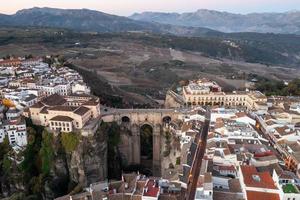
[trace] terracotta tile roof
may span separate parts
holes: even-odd
[[[153,197],[157,197],[157,196],[159,192],[159,188],[155,186],[155,181],[152,179],[151,179],[147,182],[146,189],[147,187],[147,192],[145,191],[143,195],[146,196]]]
[[[269,126],[276,124],[276,122],[275,122],[271,119],[267,121],[266,120],[266,124]]]
[[[225,155],[230,155],[231,154],[229,148],[227,148],[223,150],[224,155],[227,156]]]
[[[247,195],[247,200],[280,200],[279,194],[274,193],[260,192],[250,191],[246,191]]]
[[[92,99],[88,101],[83,104],[83,105],[90,106],[95,106],[99,104],[99,100],[98,102],[96,99]]]
[[[204,174],[204,183],[212,183],[212,174],[207,172],[207,173]]]
[[[231,171],[236,171],[235,167],[232,165],[228,166],[219,166],[219,170],[221,171],[222,169],[222,171],[226,170]]]
[[[143,193],[144,188],[146,185],[146,181],[137,181],[136,184],[136,186],[134,194],[137,195],[142,195]]]
[[[32,107],[31,105],[31,108],[40,108],[44,107],[44,104],[40,102],[35,103]]]
[[[242,192],[242,190],[239,179],[231,179],[227,181],[229,182],[228,183],[230,192],[234,192],[238,193]]]
[[[245,185],[248,187],[266,188],[269,189],[277,189],[273,180],[269,172],[257,172],[256,168],[253,166],[241,166],[240,165],[243,176]]]
[[[276,119],[274,117],[268,114],[269,115],[265,115],[264,119],[265,117],[265,120]]]
[[[59,111],[73,112],[74,111],[78,108],[77,107],[69,106],[55,106],[51,108],[48,108],[48,110]]]
[[[283,173],[283,169],[281,167],[278,163],[274,163],[276,164],[271,164],[267,166],[257,167],[257,169],[256,167],[257,171],[261,172],[259,171],[267,171],[272,175],[274,171],[275,170],[278,175],[281,175]]]
[[[80,107],[77,109],[76,109],[74,113],[79,115],[82,116],[87,113],[90,109],[89,109],[85,107],[82,106]]]
[[[213,200],[241,200],[241,198],[239,194],[230,192],[220,191],[214,191],[213,194]]]
[[[47,111],[48,107],[46,105],[45,108],[44,106],[40,112],[42,114],[48,114],[48,109]]]
[[[238,118],[247,116],[248,115],[244,112],[240,112],[235,114]]]
[[[8,59],[0,61],[0,65],[6,65],[13,64],[11,65],[17,64],[21,64],[21,60],[17,59]]]
[[[288,135],[292,134],[296,132],[297,131],[293,130],[287,126],[284,126],[280,127],[276,127],[275,130],[282,136]]]
[[[186,122],[184,123],[183,124],[181,130],[183,132],[185,132],[191,129],[192,128],[192,124],[187,122]]]
[[[224,120],[221,118],[217,118],[216,121],[215,125],[215,129],[219,128],[224,127]]]
[[[52,94],[54,95],[51,95],[43,99],[42,102],[44,104],[51,107],[52,106],[57,106],[62,105],[66,103],[66,101],[61,95],[57,94]]]

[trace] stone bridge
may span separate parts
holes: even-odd
[[[178,119],[179,113],[173,109],[116,109],[103,115],[103,121],[110,122],[114,121],[118,123],[121,127],[126,128],[130,130],[131,134],[130,136],[121,136],[122,140],[122,144],[120,148],[121,151],[124,155],[129,165],[132,164],[141,164],[141,146],[140,133],[141,129],[144,125],[148,125],[152,127],[153,141],[153,158],[152,162],[153,166],[153,175],[160,176],[161,172],[161,159],[162,155],[161,148],[163,144],[161,139],[165,125],[172,120]]]

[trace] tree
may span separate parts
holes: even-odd
[[[43,139],[40,151],[39,150],[39,154],[41,161],[41,170],[44,175],[48,175],[50,171],[52,165],[52,161],[54,156],[53,143],[53,137],[52,133],[47,133],[49,132],[45,131],[43,133]]]
[[[72,153],[77,147],[79,143],[80,139],[80,138],[79,134],[75,133],[61,133],[61,142],[64,148],[67,153]]]

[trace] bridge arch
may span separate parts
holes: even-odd
[[[154,149],[153,145],[154,143],[154,137],[153,130],[154,132],[153,126],[147,123],[145,123],[142,126],[141,125],[139,130],[140,134],[140,154],[141,164],[147,168],[153,170],[153,159]]]
[[[130,123],[131,120],[130,119],[128,116],[122,116],[121,118],[121,122],[124,123]]]
[[[172,119],[169,115],[167,115],[163,117],[162,120],[163,123],[170,123]]]
[[[148,143],[147,145],[152,143],[152,168],[153,175],[157,176],[161,176],[161,146],[163,129],[166,128],[166,123],[170,123],[171,121],[175,120],[179,117],[180,113],[172,109],[117,109],[110,116],[106,116],[106,119],[110,120],[111,119],[117,122],[121,126],[130,130],[130,134],[124,135],[123,139],[124,143],[121,144],[121,148],[128,165],[138,165],[143,164],[143,154],[147,154],[143,150],[145,141],[143,137],[143,130],[145,126],[152,130],[150,135],[147,139]]]

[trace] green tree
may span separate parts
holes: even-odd
[[[10,172],[12,162],[7,154],[6,154],[3,159],[3,163],[2,164],[3,166],[2,167],[5,174],[9,174]]]
[[[61,142],[64,148],[67,153],[70,153],[76,149],[79,143],[80,139],[80,135],[76,133],[61,133]]]
[[[52,134],[47,132],[48,131],[44,131],[43,134],[43,139],[40,151],[39,150],[39,154],[41,161],[41,170],[44,175],[48,175],[50,171],[52,165],[52,161],[54,156],[53,143],[53,136]]]
[[[1,143],[0,144],[0,160],[2,160],[7,153],[11,150],[11,146],[10,148],[8,137],[5,137],[3,142]]]

